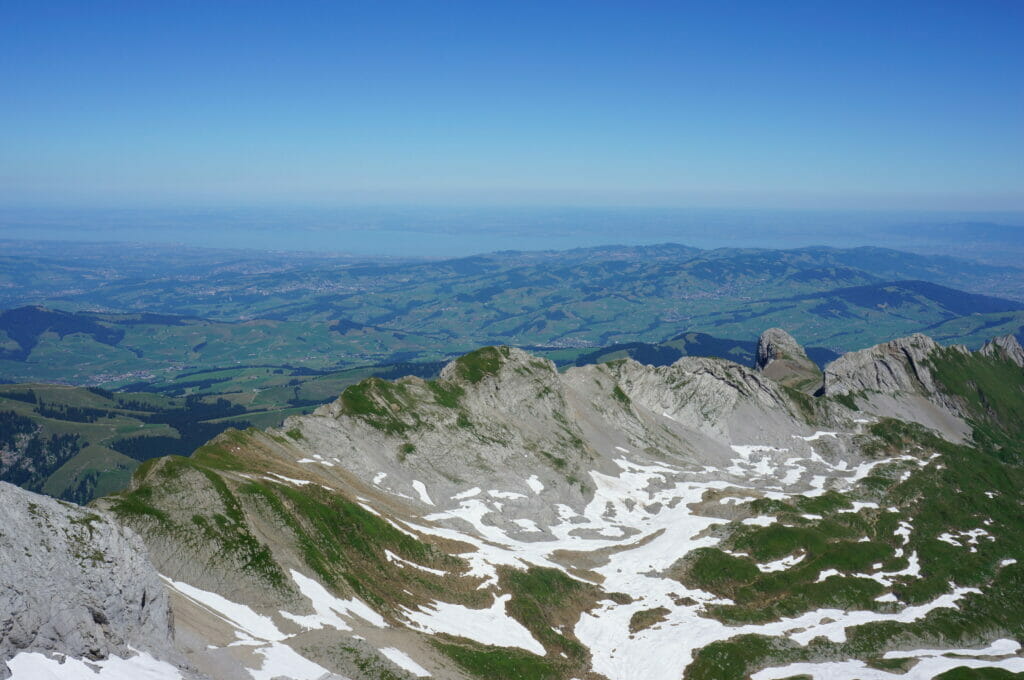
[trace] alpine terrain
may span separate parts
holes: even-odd
[[[550,360],[507,346],[481,348],[446,364],[437,378],[364,379],[312,414],[289,417],[281,428],[228,430],[190,455],[146,459],[126,489],[79,508],[0,483],[6,520],[0,530],[1,676],[24,680],[43,678],[437,679],[722,680],[733,678],[1007,678],[1024,671],[1024,507],[1024,351],[1013,336],[997,338],[975,352],[918,334],[840,356],[820,370],[788,332],[775,328],[761,335],[753,368],[722,359],[684,356],[668,366],[649,366],[628,358],[558,370]]]

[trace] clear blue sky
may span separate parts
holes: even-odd
[[[0,0],[0,205],[323,205],[353,203],[640,205],[814,208],[1021,210],[1024,204],[1024,2],[972,0],[956,2],[534,2],[209,2]]]

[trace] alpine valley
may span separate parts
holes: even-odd
[[[1,472],[15,484],[0,483],[0,678],[99,680],[391,680],[415,678],[503,680],[955,679],[1024,677],[1024,357],[1019,270],[875,249],[705,252],[681,247],[498,254],[464,261],[377,263],[373,275],[338,269],[311,275],[325,260],[282,257],[271,278],[297,287],[231,298],[267,274],[268,259],[221,267],[225,290],[207,298],[180,268],[155,289],[146,261],[108,271],[35,262],[65,272],[10,291],[11,310],[0,316],[5,333]],[[97,380],[89,368],[50,385],[80,355],[145,374],[175,352],[185,352],[168,376],[131,382]],[[304,371],[291,344],[299,336],[347,346],[345,361],[314,342]],[[379,289],[350,295],[308,292],[330,278]],[[224,364],[231,342],[248,338],[255,358],[241,366]],[[83,486],[89,469],[107,473]]]

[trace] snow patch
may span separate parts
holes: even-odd
[[[785,570],[799,563],[805,558],[805,554],[789,555],[772,562],[756,565],[760,571],[767,573]]]
[[[1000,639],[995,641],[987,647],[980,649],[967,649],[941,650],[937,649],[905,651],[890,651],[883,654],[884,659],[912,658],[926,656],[939,656],[949,653],[966,656],[1005,656],[1017,654],[1021,647],[1017,641],[1008,639]]]
[[[290,483],[299,486],[303,486],[312,483],[308,480],[303,480],[291,478],[286,476],[271,472],[268,472],[268,474],[276,478]]]
[[[520,493],[496,490],[489,490],[488,493],[491,497],[506,500],[513,500],[524,499],[527,497]]]
[[[381,616],[358,598],[344,600],[336,597],[330,593],[318,582],[294,570],[290,570],[291,577],[298,587],[300,592],[310,601],[315,612],[313,615],[296,615],[281,611],[282,616],[307,629],[316,629],[328,626],[345,631],[352,629],[341,617],[354,615],[379,628],[384,628],[389,626]]]
[[[330,673],[327,669],[303,657],[286,644],[278,642],[256,649],[256,653],[263,657],[263,663],[259,669],[247,669],[254,680],[271,680],[275,678],[286,677],[290,680],[318,680]]]
[[[522,518],[520,519],[513,519],[512,522],[521,527],[524,532],[541,532],[541,530],[533,520]]]
[[[258,614],[246,605],[233,602],[216,593],[200,589],[183,582],[175,581],[165,576],[160,576],[168,586],[196,605],[206,610],[234,627],[240,640],[245,640],[253,638],[266,641],[280,641],[286,638],[269,617]]]
[[[506,614],[505,605],[512,595],[506,594],[495,598],[493,605],[487,609],[471,609],[461,605],[435,601],[416,610],[402,608],[409,621],[419,630],[430,633],[442,633],[467,638],[486,645],[521,648],[529,652],[543,656],[546,652],[543,646],[535,640],[529,631],[517,621]]]
[[[431,677],[431,673],[419,665],[414,661],[404,652],[396,648],[390,647],[386,647],[379,650],[384,656],[401,668],[418,677]]]
[[[879,509],[879,504],[872,502],[862,502],[854,501],[851,508],[846,508],[837,510],[837,514],[848,513],[857,513],[863,509]]]
[[[427,491],[425,484],[418,480],[413,480],[412,485],[413,488],[416,492],[423,503],[430,505],[434,505]]]
[[[444,576],[448,573],[443,570],[434,569],[405,559],[395,554],[389,550],[385,549],[385,555],[388,560],[400,566],[407,565],[425,572],[440,576]]]
[[[839,436],[839,432],[829,431],[818,431],[811,435],[807,436],[792,435],[797,439],[800,439],[807,442],[816,441],[826,436],[836,438]]]
[[[67,657],[61,662],[37,652],[22,652],[7,661],[7,665],[12,673],[10,680],[179,680],[183,677],[176,667],[166,662],[158,660],[143,651],[129,658],[112,656],[100,661],[91,661],[87,663],[82,660]]]

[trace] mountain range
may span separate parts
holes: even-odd
[[[156,678],[649,678],[982,678],[1023,672],[1024,583],[1020,489],[1024,480],[1024,351],[1013,336],[998,337],[974,351],[917,334],[842,355],[820,368],[785,330],[762,333],[751,368],[725,359],[685,356],[666,366],[648,366],[628,358],[558,370],[551,360],[508,346],[484,347],[449,362],[435,378],[368,379],[347,387],[335,401],[269,429],[228,430],[190,455],[153,458],[138,467],[128,488],[79,509],[0,483],[0,494],[13,519],[4,526],[3,598],[0,648],[14,678],[85,677],[90,668]],[[39,584],[39,573],[61,586],[59,602]]]

